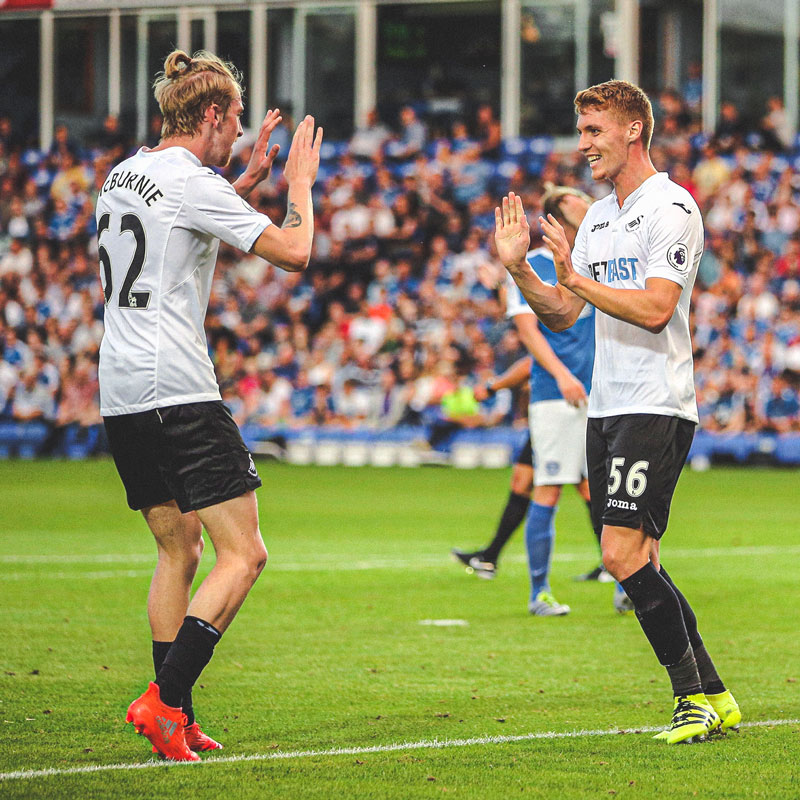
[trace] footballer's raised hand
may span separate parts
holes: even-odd
[[[530,243],[530,231],[529,226],[520,197],[512,192],[502,199],[502,208],[495,208],[495,239],[498,255],[504,266],[510,271],[526,262],[526,258]]]
[[[567,288],[571,288],[571,284],[576,275],[571,262],[571,250],[564,229],[558,221],[552,214],[548,214],[547,219],[540,216],[539,221],[544,234],[543,240],[553,256],[558,281]]]
[[[320,126],[314,135],[314,118],[308,114],[298,125],[293,138],[284,170],[284,176],[290,185],[297,182],[307,183],[310,187],[316,179],[320,158],[320,151],[323,135],[323,130]]]
[[[275,158],[280,150],[280,145],[276,144],[268,149],[269,140],[273,131],[283,121],[279,109],[271,109],[267,114],[261,125],[249,162],[244,172],[234,184],[234,188],[241,197],[246,198],[257,185],[268,178]]]

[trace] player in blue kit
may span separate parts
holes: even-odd
[[[494,539],[487,547],[474,552],[452,551],[456,558],[482,577],[494,577],[500,551],[522,518],[526,519],[526,538],[531,580],[530,613],[540,616],[560,616],[569,612],[569,607],[556,601],[551,592],[548,579],[554,536],[554,518],[562,487],[567,484],[575,485],[588,505],[589,497],[585,466],[586,401],[591,378],[594,347],[592,308],[587,308],[583,319],[570,330],[559,334],[540,328],[534,314],[511,277],[505,276],[506,315],[513,320],[523,343],[533,357],[526,374],[530,382],[529,424],[530,436],[514,467],[511,494]],[[588,196],[572,188],[551,186],[544,197],[544,209],[558,218],[573,238],[591,202]],[[555,282],[555,272],[550,251],[542,247],[527,253],[528,262],[543,280]],[[492,380],[487,388],[488,392],[518,383],[516,364],[509,372]],[[611,579],[601,566],[582,578],[587,579]],[[528,468],[521,463],[527,450]],[[533,488],[532,504],[527,502]]]
[[[528,418],[533,450],[534,488],[525,528],[530,581],[529,613],[538,616],[563,616],[570,612],[570,607],[555,600],[548,581],[555,534],[554,518],[564,485],[574,485],[585,501],[589,503],[589,489],[586,474],[585,440],[587,399],[591,381],[594,353],[594,323],[592,307],[587,305],[574,325],[559,334],[539,326],[535,315],[512,278],[507,275],[507,316],[513,318],[521,339],[532,356]],[[567,237],[573,239],[592,201],[589,197],[575,190],[557,186],[547,194],[544,201],[545,212],[556,215],[562,221]],[[552,285],[558,281],[551,252],[543,247],[527,252],[527,263],[543,282]]]

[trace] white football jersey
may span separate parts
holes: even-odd
[[[105,297],[105,332],[100,349],[99,371],[101,414],[109,416],[133,413],[174,405],[221,399],[203,327],[220,240],[247,252],[271,220],[248,205],[226,180],[201,164],[199,159],[183,147],[171,147],[159,152],[143,148],[112,170],[100,191],[96,210],[102,283]]]
[[[644,289],[648,278],[665,278],[683,287],[677,307],[664,330],[656,334],[598,311],[595,317],[596,351],[588,414],[592,418],[634,413],[660,414],[698,421],[694,384],[692,347],[689,322],[690,299],[704,242],[703,225],[699,209],[688,191],[671,181],[666,173],[658,173],[645,180],[619,208],[615,192],[591,205],[578,232],[572,256],[573,266],[581,274],[616,289]]]

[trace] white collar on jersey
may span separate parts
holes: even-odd
[[[180,157],[190,161],[197,166],[203,166],[199,158],[186,148],[178,145],[174,145],[162,150],[155,150],[144,146],[139,149],[138,154],[149,155],[166,155]]]
[[[669,180],[669,175],[665,172],[658,172],[643,181],[625,200],[621,208],[619,205],[616,190],[612,190],[612,195],[614,198],[614,202],[621,214],[627,210],[643,195],[661,188],[665,182]]]

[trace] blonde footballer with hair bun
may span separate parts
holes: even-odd
[[[208,354],[204,327],[220,241],[292,273],[307,269],[315,231],[311,190],[317,175],[323,133],[309,114],[297,126],[283,168],[288,206],[281,225],[243,201],[268,178],[279,147],[268,140],[282,118],[279,109],[269,109],[260,126],[246,167],[232,184],[212,168],[229,164],[236,141],[243,135],[241,79],[236,69],[211,53],[174,51],[168,56],[153,88],[164,118],[161,141],[155,148],[143,147],[112,169],[97,198],[98,256],[105,302],[104,327],[98,366],[101,408],[110,448],[131,509],[140,511],[155,540],[158,558],[147,601],[155,679],[129,707],[126,718],[162,757],[176,761],[198,761],[197,752],[220,749],[221,745],[201,730],[194,714],[192,689],[265,565],[268,555],[260,530],[255,490],[262,485],[257,468],[229,411],[223,405],[212,362]],[[194,579],[202,556],[204,527],[213,544],[217,561],[194,591]]]
[[[197,51],[192,58],[182,50],[175,50],[165,59],[163,72],[158,74],[153,85],[154,93],[163,117],[162,134],[164,139],[180,135],[192,136],[197,133],[208,106],[214,104],[225,114],[233,101],[242,96],[241,76],[234,66],[208,51]]]

